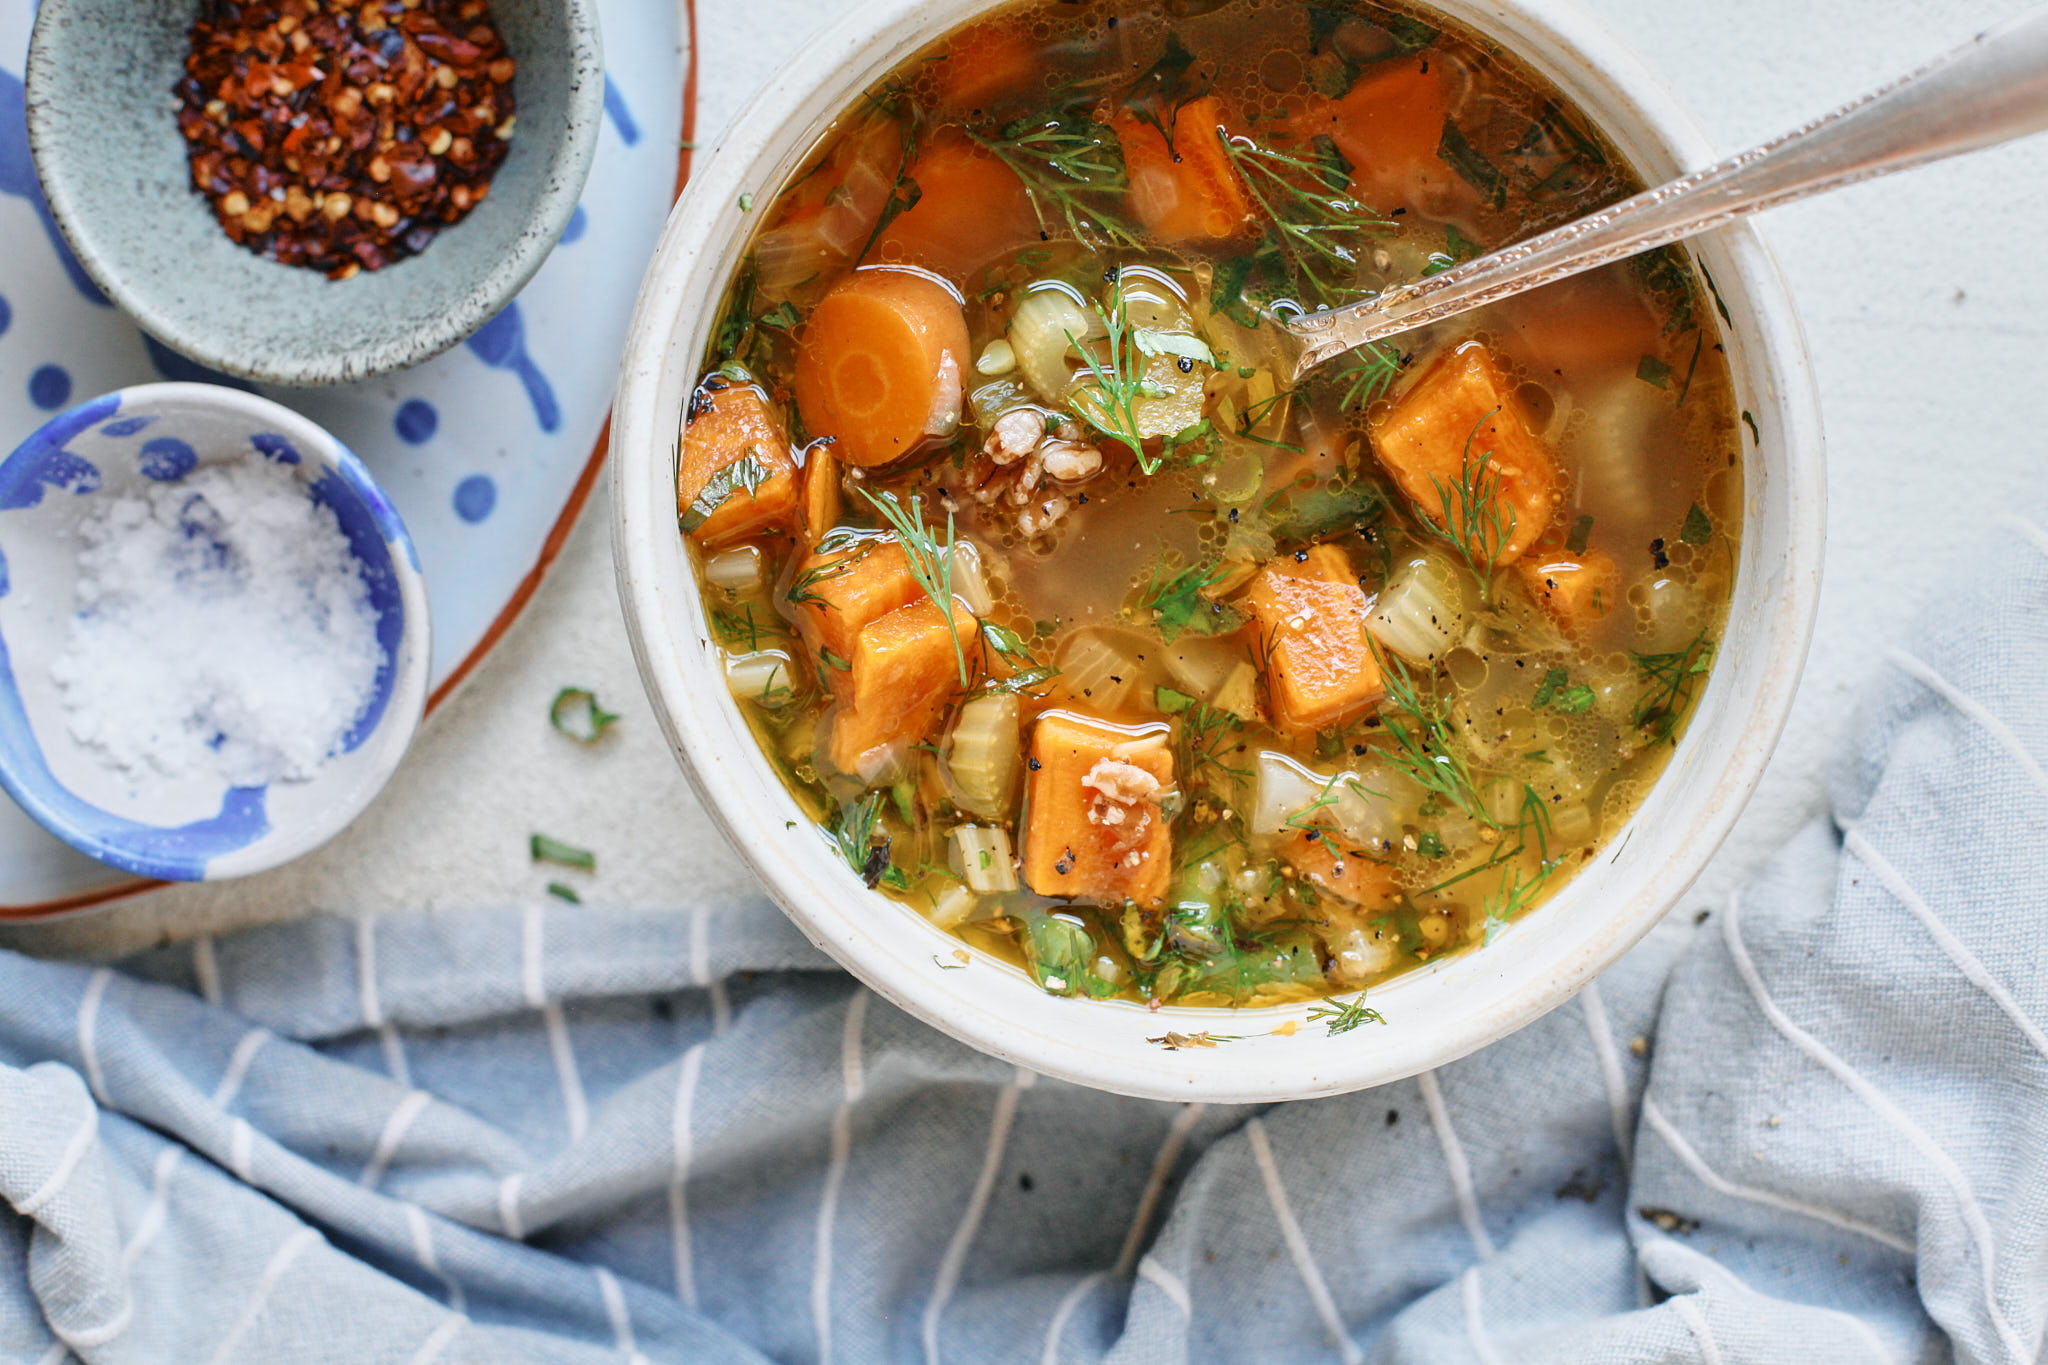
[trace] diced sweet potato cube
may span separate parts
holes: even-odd
[[[1513,383],[1484,344],[1468,341],[1437,362],[1371,425],[1372,446],[1382,465],[1427,518],[1443,526],[1446,495],[1458,515],[1448,530],[1467,541],[1474,554],[1504,565],[1517,559],[1549,529],[1562,490],[1555,459],[1536,434]],[[1482,493],[1468,516],[1461,510],[1463,489]]]
[[[833,724],[830,752],[833,763],[845,772],[867,777],[892,747],[927,739],[948,699],[963,685],[959,672],[963,654],[970,675],[978,662],[979,638],[976,619],[961,602],[954,602],[952,627],[929,598],[924,598],[881,616],[861,629],[849,661],[847,690]]]
[[[1393,867],[1370,857],[1365,851],[1352,847],[1333,832],[1320,830],[1291,836],[1284,850],[1288,861],[1319,890],[1364,909],[1377,910],[1391,904],[1399,893]]]
[[[1253,221],[1253,206],[1243,181],[1222,144],[1218,131],[1229,123],[1220,100],[1212,95],[1186,102],[1168,123],[1174,130],[1172,146],[1152,122],[1125,108],[1112,122],[1121,146],[1128,175],[1128,200],[1142,222],[1154,234],[1168,243],[1224,241],[1242,235]]]
[[[799,630],[813,652],[828,651],[842,661],[851,660],[860,632],[874,620],[924,597],[910,571],[904,552],[895,537],[865,537],[852,546],[814,551],[803,560],[787,594],[796,609]],[[837,685],[845,673],[828,668],[827,673]]]
[[[1534,599],[1554,618],[1567,636],[1577,639],[1604,619],[1621,604],[1619,570],[1609,555],[1597,550],[1552,553],[1539,550],[1515,565]]]
[[[837,522],[842,505],[839,462],[832,455],[828,444],[820,443],[809,450],[801,476],[800,524],[808,544],[814,548]]]
[[[1129,901],[1150,909],[1163,902],[1171,875],[1172,835],[1160,803],[1175,783],[1169,728],[1162,725],[1127,727],[1072,712],[1054,711],[1040,717],[1033,731],[1024,848],[1024,880],[1040,895],[1114,906]]]
[[[1256,619],[1269,697],[1279,725],[1292,730],[1318,730],[1346,724],[1368,711],[1384,693],[1382,676],[1363,630],[1369,604],[1340,549],[1325,544],[1306,551],[1303,560],[1288,555],[1270,562],[1255,576],[1238,603]]]
[[[678,463],[678,505],[682,528],[703,548],[713,549],[767,528],[791,523],[796,505],[796,464],[782,426],[762,392],[755,385],[729,382],[714,376],[694,394]]]
[[[1353,169],[1352,194],[1381,212],[1418,203],[1431,190],[1453,185],[1457,177],[1437,154],[1448,112],[1447,64],[1418,55],[1382,62],[1366,70],[1341,99],[1315,101],[1294,126],[1305,136],[1328,135]]]

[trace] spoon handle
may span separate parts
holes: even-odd
[[[1354,305],[1293,319],[1286,328],[1299,346],[1288,383],[1327,360],[1365,344],[1447,318],[1592,268],[1690,237],[1744,216],[1850,184],[1968,152],[2048,129],[2048,6],[2041,6],[1986,32],[1921,69],[1781,137],[1567,224]]]

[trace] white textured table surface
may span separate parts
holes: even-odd
[[[1796,712],[1764,785],[1688,906],[1734,886],[1821,804],[1823,766],[1855,697],[1897,627],[1925,602],[1956,552],[1980,538],[1995,513],[2024,500],[2040,508],[2044,451],[2038,407],[2048,391],[2048,138],[1781,210],[1762,221],[1797,295],[1816,362],[1830,442],[1830,536],[1819,626]],[[590,902],[656,906],[761,893],[698,808],[643,702],[611,585],[608,502],[600,490],[536,601],[461,695],[428,725],[396,781],[364,819],[332,846],[285,870],[225,887],[169,889],[49,925],[0,927],[0,944],[39,953],[106,957],[157,942],[310,913],[521,903],[542,895],[550,874],[528,864],[525,841],[537,830],[598,851],[598,876],[571,875]],[[1732,151],[1788,128],[2026,8],[2022,0],[1594,0],[1591,5],[1662,74],[1722,149]],[[841,6],[829,0],[753,0],[700,7],[702,145],[709,145],[763,77]],[[558,688],[587,685],[625,719],[601,745],[583,750],[550,732],[544,713]]]

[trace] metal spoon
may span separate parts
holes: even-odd
[[[1851,184],[1987,147],[2048,129],[2048,5],[1993,28],[1921,69],[1788,134],[1564,225],[1353,305],[1294,318],[1281,329],[1283,385],[1292,385],[1310,370],[1348,351],[1703,232],[1750,214]]]

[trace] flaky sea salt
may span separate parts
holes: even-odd
[[[377,617],[358,563],[332,509],[316,504],[291,470],[263,459],[200,470],[178,483],[152,486],[138,496],[102,497],[84,525],[74,621],[65,650],[53,665],[73,736],[130,779],[212,776],[238,787],[309,779],[337,749],[368,704],[384,654],[376,636]]]

